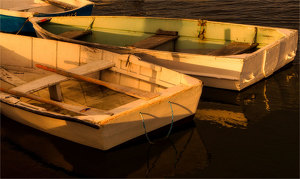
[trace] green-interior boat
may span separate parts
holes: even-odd
[[[129,53],[137,55],[143,60],[194,76],[202,80],[206,86],[236,90],[240,90],[270,75],[280,68],[293,60],[296,54],[298,37],[297,30],[228,23],[202,20],[148,17],[110,16],[91,16],[87,17],[55,17],[48,19],[42,18],[31,18],[30,21],[32,22],[38,36],[45,38],[61,40],[104,49],[122,53]]]

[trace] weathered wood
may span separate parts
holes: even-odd
[[[84,36],[92,33],[92,31],[90,30],[83,31],[77,30],[70,30],[72,31],[68,31],[58,34],[58,35],[68,38],[73,39],[77,39]]]
[[[23,80],[22,80],[16,76],[11,73],[10,73],[1,67],[0,68],[0,79],[10,84],[15,86],[19,86],[24,84],[27,82]]]
[[[16,91],[19,91],[25,93],[37,91],[43,88],[54,85],[60,82],[65,81],[69,78],[60,75],[54,74],[56,75],[51,75],[46,77],[35,80],[20,86],[19,86],[13,89]],[[76,68],[71,69],[68,71],[78,74],[83,75],[95,72],[112,67],[115,65],[114,63],[110,61],[98,60],[78,67]]]
[[[178,32],[172,31],[164,31],[159,29],[156,34],[145,39],[137,42],[132,45],[132,46],[137,48],[152,49],[157,47],[166,43],[177,39],[178,37]]]
[[[247,43],[237,42],[232,42],[220,49],[211,52],[207,55],[221,56],[222,55],[234,55],[243,53],[254,48],[258,46],[258,44],[256,43],[251,44]]]
[[[61,75],[68,77],[74,78],[80,80],[92,83],[99,85],[101,85],[113,90],[127,94],[138,98],[147,99],[147,100],[159,96],[159,94],[145,91],[138,89],[130,87],[124,86],[117,84],[107,82],[99,80],[81,75],[63,70],[61,70],[42,65],[36,64],[36,67],[49,71],[54,72]]]
[[[62,92],[61,88],[59,84],[55,84],[57,85],[49,86],[48,91],[49,89],[50,99],[61,102],[62,100],[63,102]]]
[[[78,114],[87,115],[112,115],[111,113],[107,113],[103,110],[97,109],[79,105],[72,105],[64,103],[58,102],[44,98],[34,95],[17,91],[13,90],[14,89],[9,90],[2,88],[0,88],[0,91],[10,94],[20,97],[24,97],[30,99],[55,106],[74,112]]]

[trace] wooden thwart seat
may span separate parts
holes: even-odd
[[[69,78],[67,77],[56,74],[54,74],[30,82],[20,86],[13,88],[14,91],[17,91],[25,93],[29,93],[37,91],[43,88],[52,86],[56,84],[67,80]],[[115,65],[114,63],[109,61],[99,60],[100,61],[95,61],[69,70],[71,72],[83,75],[95,72],[112,67]]]
[[[233,42],[228,44],[222,48],[217,50],[215,50],[209,53],[208,55],[218,56],[227,55],[234,55],[243,53],[252,49],[256,48],[259,45],[256,43],[251,43],[253,44],[238,42]]]
[[[150,49],[156,48],[157,47],[166,43],[177,39],[178,37],[178,32],[172,31],[168,31],[158,30],[155,35],[149,37],[143,40],[137,42],[132,45],[131,46],[139,48]]]
[[[72,39],[77,39],[86,35],[88,35],[92,33],[92,31],[90,30],[80,31],[82,30],[70,30],[72,31],[68,31],[58,34],[60,36]]]

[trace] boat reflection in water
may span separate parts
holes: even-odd
[[[230,128],[237,128],[235,127],[242,128],[246,128],[248,123],[248,121],[243,112],[241,107],[236,105],[226,104],[217,103],[213,102],[202,102],[200,108],[198,108],[196,113],[195,118],[199,120],[205,120],[220,124],[223,126]]]
[[[196,126],[191,117],[186,119],[180,124],[173,127],[172,132],[168,139],[162,139],[161,136],[165,136],[170,126],[166,127],[161,130],[154,133],[150,133],[149,137],[156,143],[150,145],[144,136],[133,140],[107,151],[102,151],[71,142],[36,130],[15,122],[2,116],[2,127],[1,125],[2,141],[14,145],[13,149],[24,154],[26,158],[30,158],[46,168],[54,169],[57,173],[62,172],[68,176],[87,177],[159,177],[163,176],[170,177],[177,177],[184,176],[188,173],[194,173],[205,168],[208,164],[208,157],[207,153]],[[17,160],[10,160],[7,156],[2,159],[2,175],[6,173],[5,166],[10,166],[12,162]],[[42,177],[48,174],[34,174],[35,169],[27,169],[33,171],[32,177]],[[26,163],[22,163],[20,167],[13,170],[26,170]],[[20,177],[16,171],[14,174],[9,173],[10,177]]]
[[[219,124],[224,127],[246,129],[251,124],[253,124],[269,116],[270,120],[277,113],[289,111],[298,113],[297,108],[294,106],[299,104],[299,83],[297,82],[299,79],[297,68],[300,66],[297,64],[290,64],[279,72],[274,74],[273,76],[254,85],[240,92],[204,87],[202,95],[195,117],[195,121],[210,121],[213,123]],[[290,116],[291,118],[295,116]]]

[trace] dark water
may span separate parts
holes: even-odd
[[[299,178],[299,49],[296,60],[268,78],[240,92],[210,88],[205,88],[195,117],[188,118],[174,128],[169,140],[157,141],[155,145],[148,144],[144,136],[107,152],[103,152],[80,145],[43,133],[17,123],[2,116],[1,121],[1,177],[8,177],[112,177],[172,177],[183,178],[192,177],[196,178],[227,177],[256,177],[285,178],[290,177]],[[94,15],[124,15],[193,18],[227,22],[299,29],[299,0],[222,0],[128,0],[94,0],[98,3],[93,12]],[[169,130],[165,128],[150,136],[157,138],[164,135]]]

